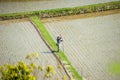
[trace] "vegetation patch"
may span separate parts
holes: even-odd
[[[73,15],[82,14],[89,13],[98,12],[105,11],[109,10],[120,9],[120,1],[116,1],[112,2],[102,3],[89,5],[76,7],[68,8],[60,8],[56,9],[44,10],[35,11],[27,12],[14,13],[6,14],[0,14],[0,20],[12,19],[25,18],[31,16],[36,15],[42,18],[56,17],[63,16]]]
[[[111,73],[115,75],[120,75],[120,62],[116,62],[109,64],[108,70],[110,74]]]
[[[50,47],[51,49],[56,51],[57,49],[56,43],[54,41],[46,29],[43,24],[37,16],[33,16],[31,17],[30,18],[31,22],[32,22],[39,32],[44,39]],[[64,65],[69,65],[68,71],[71,73],[73,78],[75,78],[75,80],[82,80],[82,78],[79,74],[71,64],[70,62],[62,51],[58,52],[60,53],[55,53],[55,55],[59,58],[62,63],[64,62],[64,64],[62,65],[66,66]]]
[[[46,66],[44,70],[43,66],[36,65],[34,62],[35,61],[31,61],[34,59],[38,59],[38,53],[31,53],[33,54],[28,54],[26,57],[27,60],[30,60],[30,63],[29,64],[23,63],[25,62],[20,61],[16,64],[5,64],[1,66],[0,67],[0,80],[37,80],[34,74],[35,69],[36,70],[42,72],[40,71],[44,72],[44,77],[43,75],[44,79],[46,78],[50,78],[55,74],[55,70],[54,70],[53,66],[49,65]]]

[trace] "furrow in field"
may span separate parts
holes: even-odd
[[[58,69],[57,66],[59,63],[51,52],[44,43],[33,26],[29,21],[21,22],[16,22],[18,21],[14,22],[13,22],[5,24],[0,24],[0,65],[2,65],[7,63],[11,64],[10,63],[14,64],[18,61],[25,61],[27,63],[31,62],[27,60],[25,60],[25,56],[29,53],[37,52],[39,55],[39,59],[37,60],[31,60],[38,65],[46,66],[48,65],[52,65],[54,68],[56,72],[56,74],[50,79],[54,80],[58,78],[59,79],[61,79],[63,75],[67,75],[66,74],[63,68],[61,66],[61,69]],[[37,69],[34,73],[36,76],[38,80],[43,80],[44,72],[38,72]]]
[[[85,77],[89,78],[89,80],[119,80],[120,78],[120,77],[116,75],[112,75],[108,73],[108,66],[110,63],[120,61],[120,39],[120,19],[119,21],[120,14],[113,14],[115,15],[110,15],[98,17],[92,18],[80,19],[55,21],[49,23],[49,22],[44,23],[45,26],[55,41],[56,39],[57,34],[62,34],[62,35],[64,39],[63,43],[61,43],[61,50],[63,50],[63,46],[64,48],[64,52],[65,54],[71,62],[74,67],[78,70],[79,74],[81,74]],[[64,46],[63,45],[64,43]]]

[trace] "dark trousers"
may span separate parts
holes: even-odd
[[[57,52],[59,52],[60,48],[59,43],[57,43]]]

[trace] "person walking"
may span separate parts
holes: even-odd
[[[56,41],[57,39],[57,52],[59,52],[60,48],[60,44],[63,40],[61,34],[58,35]]]

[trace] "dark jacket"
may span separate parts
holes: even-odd
[[[62,39],[59,35],[57,38],[57,44],[59,44],[62,40]]]

